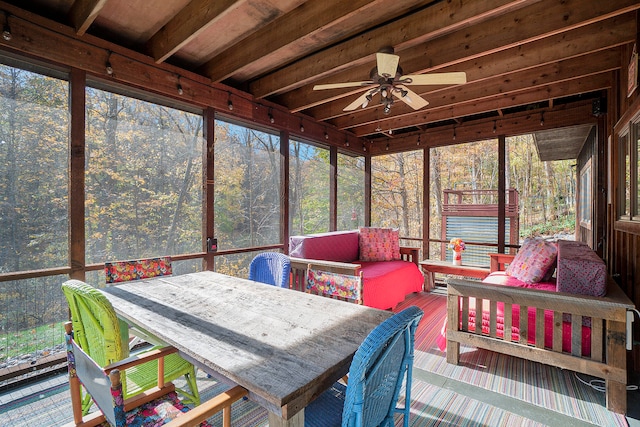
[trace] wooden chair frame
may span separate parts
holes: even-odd
[[[124,410],[127,411],[161,397],[175,390],[175,386],[170,382],[164,383],[164,365],[163,358],[178,351],[172,347],[165,347],[117,362],[100,369],[105,378],[109,378],[109,386],[113,388],[120,386],[119,381],[120,371],[153,360],[158,360],[158,383],[156,387],[124,401]],[[72,322],[66,322],[65,327],[68,359],[70,389],[74,421],[63,427],[91,427],[99,425],[107,420],[102,410],[83,416],[82,409],[82,401],[80,389],[82,383],[89,393],[95,392],[96,382],[90,378],[86,378],[83,383],[78,374],[75,361],[77,357],[85,357],[95,364],[77,345],[73,340]],[[195,426],[218,412],[223,411],[223,427],[231,427],[231,404],[248,394],[247,390],[238,385],[189,411],[164,426],[169,427]]]

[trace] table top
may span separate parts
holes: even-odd
[[[337,380],[347,373],[354,353],[370,331],[393,313],[293,290],[285,289],[208,271],[196,273],[130,282],[102,289],[114,307],[118,315],[163,341],[177,348],[184,357],[211,374],[249,389],[251,399],[284,419],[289,419]]]
[[[418,263],[425,269],[431,272],[444,273],[465,276],[480,278],[486,277],[490,272],[489,268],[465,265],[453,265],[451,261],[428,259],[424,259]]]

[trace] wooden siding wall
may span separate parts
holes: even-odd
[[[593,128],[587,137],[577,160],[577,164],[575,172],[576,185],[576,195],[582,194],[582,183],[580,177],[580,173],[589,160],[592,160],[592,178],[596,175],[595,164],[593,157],[595,150],[596,130]],[[581,224],[580,217],[581,208],[584,201],[577,195],[576,216],[576,240],[587,243],[592,249],[596,250],[597,248],[595,244],[596,238],[594,235],[595,227],[595,203],[592,204],[592,210],[591,214],[592,220],[590,227],[586,227]],[[591,192],[592,196],[596,195],[594,185],[592,185]],[[594,197],[592,202],[596,202],[596,198]],[[593,178],[592,183],[595,181]]]
[[[606,128],[608,157],[606,163],[610,169],[610,174],[606,171],[601,172],[607,177],[606,191],[609,195],[606,207],[606,249],[605,260],[611,274],[636,307],[640,307],[640,222],[619,221],[619,191],[624,191],[618,179],[619,171],[625,166],[620,164],[618,156],[616,132],[628,122],[630,118],[640,113],[640,90],[636,89],[631,96],[627,96],[628,73],[625,66],[620,72],[616,72],[616,83],[609,92]],[[637,374],[640,373],[640,348],[635,344],[629,356],[628,368]],[[623,51],[621,61],[624,65],[629,63],[633,46],[628,44]],[[637,318],[634,324],[634,342],[640,341],[640,323]]]

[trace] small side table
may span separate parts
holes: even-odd
[[[449,261],[427,259],[419,262],[419,263],[425,273],[425,290],[432,290],[435,286],[435,273],[440,273],[483,279],[490,274],[490,269],[488,268],[460,265],[454,265]]]

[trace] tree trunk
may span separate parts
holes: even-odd
[[[546,206],[549,213],[548,217],[552,220],[557,220],[556,188],[554,184],[555,181],[552,168],[550,162],[546,161],[548,162],[544,162],[544,167],[546,178]]]

